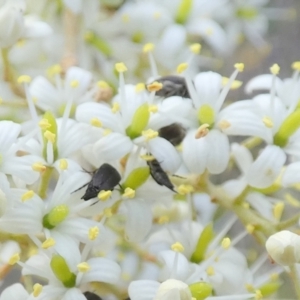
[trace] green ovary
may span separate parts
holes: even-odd
[[[210,105],[206,104],[205,104],[201,106],[198,111],[198,119],[200,124],[207,124],[211,126],[212,126],[215,120],[215,113],[213,109]]]
[[[59,205],[55,207],[49,212],[49,213],[44,216],[43,221],[43,225],[45,228],[52,229],[65,220],[69,213],[69,207],[65,205]]]

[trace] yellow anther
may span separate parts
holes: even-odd
[[[116,102],[114,103],[113,104],[113,105],[111,109],[113,113],[115,113],[119,111],[120,111],[120,104]]]
[[[130,19],[129,15],[125,14],[122,15],[122,20],[124,23],[128,23],[130,20]]]
[[[19,84],[27,83],[31,82],[31,77],[27,75],[23,75],[19,76],[19,77],[17,81]]]
[[[222,120],[218,123],[218,127],[222,130],[228,129],[231,125],[231,123],[226,120]]]
[[[201,46],[202,48],[201,44],[197,43],[195,43],[190,46],[190,51],[195,54],[199,54],[201,50]]]
[[[254,232],[255,228],[256,227],[252,224],[247,224],[246,227],[247,232],[250,234],[252,234]]]
[[[273,281],[277,281],[279,278],[279,274],[277,273],[273,273],[270,275],[270,279]]]
[[[55,141],[56,135],[53,133],[47,130],[44,134],[44,136],[47,140],[48,141],[52,143],[52,145]]]
[[[154,49],[154,44],[152,43],[148,43],[144,45],[143,50],[144,53],[152,52]]]
[[[144,91],[146,88],[144,83],[139,83],[137,84],[136,84],[135,88],[135,92],[139,93],[140,92]]]
[[[188,67],[188,64],[186,63],[182,63],[178,65],[177,68],[177,73],[180,74],[184,72]]]
[[[22,195],[21,199],[23,203],[24,202],[32,198],[33,198],[34,194],[35,195],[33,190],[30,190],[26,192]]]
[[[296,198],[291,195],[292,194],[287,193],[286,195],[285,193],[285,200],[291,205],[295,207],[300,207],[300,203]]]
[[[241,87],[243,83],[242,81],[234,80],[231,84],[230,88],[231,90],[235,90]],[[222,77],[222,86],[226,86],[228,84],[229,80],[229,78],[227,77]]]
[[[157,222],[158,224],[162,225],[168,223],[169,223],[170,218],[166,215],[162,216],[160,216]]]
[[[91,119],[90,122],[91,125],[97,127],[102,127],[102,122],[96,117],[95,117]]]
[[[263,296],[260,290],[256,290],[255,293],[255,299],[258,300],[262,299],[263,297]]]
[[[156,158],[154,156],[150,155],[149,155],[145,154],[147,155],[142,155],[140,156],[143,160],[148,161],[152,161]]]
[[[275,219],[279,221],[281,218],[284,208],[285,204],[284,206],[284,202],[278,202],[273,208],[273,214],[275,218]]]
[[[41,284],[37,283],[35,285],[34,283],[33,290],[33,295],[34,297],[38,297],[42,291],[43,290],[43,286]]]
[[[177,242],[171,245],[171,249],[176,252],[180,252],[180,253],[184,252],[184,248],[182,244],[179,242]]]
[[[64,170],[68,169],[68,161],[65,159],[60,159],[59,164],[59,166],[60,170]]]
[[[204,124],[202,124],[198,129],[195,134],[195,139],[198,139],[206,136],[209,132],[209,127],[210,125],[206,123]]]
[[[112,191],[109,190],[105,191],[107,190],[103,190],[99,192],[97,197],[102,201],[106,201],[107,200],[111,197]]]
[[[245,284],[245,287],[247,291],[251,293],[251,292],[254,293],[255,291],[255,289],[253,285],[251,284]]]
[[[117,72],[122,73],[127,71],[127,68],[125,64],[121,62],[120,63],[116,63],[115,66],[115,70],[116,68]]]
[[[70,82],[70,86],[73,88],[75,88],[79,86],[79,81],[77,80],[73,80]]]
[[[49,68],[48,69],[47,71],[48,75],[52,77],[53,76],[61,73],[62,71],[62,69],[60,65],[56,64],[57,65],[54,65]]]
[[[222,248],[227,249],[225,250],[229,249],[229,248],[231,244],[231,242],[230,238],[226,237],[225,239],[224,237],[221,244]]]
[[[51,125],[48,120],[49,119],[41,119],[40,123],[39,121],[39,126],[40,128],[45,130],[51,127]]]
[[[142,134],[144,138],[148,141],[152,139],[157,137],[158,135],[158,131],[155,131],[151,129],[149,129],[145,131],[142,131]]]
[[[108,218],[112,217],[113,213],[112,214],[112,209],[110,208],[105,208],[103,212],[104,216],[107,218]]]
[[[274,75],[278,75],[280,70],[280,68],[278,64],[274,64],[270,69],[271,73]]]
[[[86,262],[81,262],[83,263],[79,263],[77,266],[78,271],[84,273],[90,270],[90,265]]]
[[[108,83],[105,81],[98,81],[97,84],[98,87],[101,88],[109,88],[110,87]]]
[[[209,276],[213,276],[215,273],[215,271],[213,267],[211,266],[209,266],[206,270],[207,275]]]
[[[273,128],[274,124],[270,117],[264,117],[262,121],[263,121],[264,125],[268,128]]]
[[[156,105],[150,105],[149,108],[149,112],[156,113],[158,110],[158,106]]]
[[[8,262],[9,265],[13,265],[17,263],[20,259],[20,257],[19,253],[15,253],[15,254],[11,256]]]
[[[43,163],[38,162],[36,164],[35,162],[32,166],[32,168],[34,171],[41,172],[45,171],[47,167],[42,164]]]
[[[122,196],[126,198],[134,198],[135,196],[135,190],[131,189],[132,188],[127,187],[124,192]]]
[[[193,192],[194,190],[193,186],[189,185],[188,185],[183,184],[179,186],[178,189],[177,188],[179,194],[184,195],[188,194]]]
[[[99,233],[99,229],[96,225],[95,227],[91,227],[89,230],[88,234],[88,238],[91,240],[94,240],[98,237]]]
[[[300,61],[295,61],[297,62],[293,62],[292,67],[293,71],[294,70],[300,71]]]
[[[153,15],[154,20],[155,19],[159,19],[161,16],[161,12],[155,12]]]
[[[43,249],[47,249],[55,245],[56,243],[56,242],[53,238],[49,238],[47,239],[43,242],[41,246]]]
[[[163,84],[159,82],[155,81],[152,83],[147,85],[147,90],[150,92],[156,92],[162,89],[163,88]]]
[[[244,64],[242,63],[237,63],[234,65],[235,69],[236,69],[240,72],[243,72],[244,68]]]

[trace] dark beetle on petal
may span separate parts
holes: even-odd
[[[156,92],[156,95],[159,96],[166,98],[173,96],[180,96],[186,98],[190,98],[190,97],[186,83],[185,79],[183,77],[172,75],[168,76],[165,76],[160,78],[156,80],[154,80],[163,84],[163,85],[162,89]]]
[[[169,141],[172,145],[177,146],[181,143],[184,138],[186,134],[186,129],[182,127],[179,123],[173,123],[173,124],[160,128],[158,132],[159,132],[159,136]]]
[[[109,164],[105,163],[101,165],[99,169],[94,172],[91,181],[75,191],[73,192],[75,192],[86,186],[88,186],[85,193],[81,198],[81,199],[88,200],[97,197],[100,191],[105,190],[111,190],[111,191],[118,185],[121,180],[121,177],[118,171],[113,167]]]
[[[101,298],[97,295],[94,293],[90,292],[86,291],[88,292],[84,292],[83,294],[86,298],[88,300],[102,300],[102,298]]]
[[[151,177],[160,185],[165,186],[174,192],[177,192],[174,190],[174,186],[171,182],[168,176],[164,170],[162,168],[159,162],[155,159],[153,160],[147,161],[148,166],[149,166]]]

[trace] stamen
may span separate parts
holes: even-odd
[[[48,120],[49,119],[44,119],[46,118],[42,119],[39,123],[39,126],[40,128],[45,130],[50,128],[51,126],[51,125]]]
[[[105,81],[98,81],[97,84],[98,87],[101,88],[109,88],[110,87],[108,83]]]
[[[13,265],[17,263],[20,259],[20,257],[19,253],[15,253],[15,254],[11,256],[8,262],[9,265]]]
[[[43,242],[41,246],[43,249],[47,249],[54,246],[56,243],[56,242],[53,238],[49,238],[47,239]]]
[[[231,90],[235,90],[241,87],[243,83],[242,81],[234,80],[231,85],[230,88]],[[222,77],[222,85],[223,87],[228,84],[229,80],[229,78],[227,77]]]
[[[118,73],[123,73],[127,71],[128,70],[125,64],[121,62],[120,63],[116,63],[115,66],[116,69]]]
[[[96,225],[95,227],[91,227],[89,230],[88,234],[88,238],[91,240],[94,240],[98,237],[99,233],[99,229]]]
[[[102,201],[106,201],[107,200],[111,197],[112,191],[108,190],[107,191],[103,190],[99,192],[97,197]]]
[[[272,120],[270,120],[272,119],[268,117],[264,117],[263,120],[264,125],[268,128],[273,128],[274,124]]]
[[[274,64],[271,68],[270,66],[270,70],[273,75],[278,75],[280,70],[280,68],[278,64]]]
[[[116,102],[114,103],[113,104],[113,105],[111,109],[113,113],[115,113],[119,111],[120,111],[120,104]]]
[[[143,137],[147,140],[146,141],[152,140],[151,139],[155,138],[159,135],[158,132],[159,131],[155,131],[151,129],[149,129],[145,131],[142,131],[142,133]]]
[[[195,139],[199,139],[206,136],[209,132],[209,129],[210,125],[206,123],[204,124],[202,124],[198,129],[195,134]]]
[[[255,299],[258,300],[262,299],[263,297],[263,296],[260,290],[256,290],[255,293]]]
[[[31,82],[31,77],[27,75],[21,75],[17,80],[17,81],[19,84],[23,84],[27,83],[27,84]]]
[[[112,209],[110,208],[105,208],[103,212],[104,216],[107,218],[109,218],[113,216]]]
[[[276,203],[276,204],[273,209],[273,215],[278,222],[281,218],[284,208],[285,204],[284,206],[284,202],[280,202]]]
[[[70,86],[73,88],[75,88],[79,86],[79,81],[77,80],[73,80],[70,82]]]
[[[54,65],[49,68],[48,67],[47,73],[50,78],[54,77],[54,76],[59,74],[62,73],[62,69],[60,65],[56,64],[57,65]]]
[[[180,195],[186,195],[192,193],[194,190],[193,186],[189,185],[188,185],[183,184],[179,186],[177,190]]]
[[[165,215],[162,216],[161,215],[157,221],[157,223],[161,225],[169,223],[170,219],[169,216]]]
[[[150,155],[146,155],[148,154],[144,155],[140,155],[141,158],[146,161],[152,161],[156,158],[154,156]]]
[[[182,244],[178,242],[175,243],[171,245],[171,249],[176,252],[180,252],[180,253],[184,252],[184,248]]]
[[[216,125],[222,130],[224,130],[229,128],[230,126],[231,128],[231,123],[226,120],[222,120]]]
[[[291,66],[293,70],[298,71],[300,71],[300,61],[295,61],[297,62],[293,62],[292,66]]]
[[[48,141],[52,143],[53,144],[55,142],[56,136],[55,134],[50,132],[50,131],[47,130],[44,134],[44,136],[47,140]]]
[[[125,87],[125,83],[124,72],[127,71],[127,68],[124,63],[120,62],[122,63],[116,63],[115,66],[116,69],[119,74],[119,81],[120,93],[121,103],[124,103],[126,100]]]
[[[65,159],[60,159],[59,164],[59,168],[63,171],[67,169],[68,169],[68,161]]]
[[[213,276],[215,273],[215,271],[213,267],[211,266],[209,266],[206,270],[207,275],[209,276]]]
[[[45,166],[41,163],[34,163],[31,167],[33,171],[39,172],[43,172],[48,168]]]
[[[195,43],[190,46],[190,51],[194,54],[199,54],[201,50],[201,46],[202,48],[201,44],[197,43]]]
[[[35,285],[34,283],[33,290],[33,295],[34,297],[38,297],[41,293],[43,289],[43,286],[41,284],[37,283]]]
[[[158,72],[156,64],[154,59],[153,52],[155,47],[154,44],[150,43],[148,43],[144,45],[143,50],[144,53],[147,53],[150,64],[151,72],[153,77],[158,77]]]
[[[224,248],[226,250],[230,248],[231,242],[230,238],[226,237],[228,238],[225,238],[223,239],[221,244],[222,248]]]
[[[158,106],[156,105],[150,105],[149,108],[149,112],[156,113],[158,110]]]
[[[127,198],[134,198],[135,196],[135,190],[131,189],[132,188],[127,187],[124,192],[122,196],[122,197]]]
[[[136,83],[135,90],[137,93],[144,91],[145,89],[146,88],[144,83],[138,83],[137,85]]]
[[[252,224],[247,224],[246,227],[246,229],[249,234],[253,234],[254,230],[255,230],[255,226]]]
[[[102,127],[102,122],[96,117],[95,117],[91,119],[90,122],[91,125],[96,127],[100,127],[98,128]]]
[[[150,92],[156,92],[162,89],[163,88],[163,84],[159,82],[155,81],[152,83],[147,85],[147,90]]]
[[[90,266],[87,262],[83,262],[77,265],[77,267],[78,271],[84,273],[90,270]]]
[[[177,73],[180,74],[184,72],[188,67],[188,64],[186,63],[182,63],[178,65],[177,68]]]
[[[21,199],[23,203],[24,202],[32,198],[33,198],[34,194],[35,195],[33,190],[30,190],[26,192],[22,195]]]

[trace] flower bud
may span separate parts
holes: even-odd
[[[277,233],[269,237],[266,243],[266,248],[271,258],[277,263],[284,266],[288,266],[300,261],[300,236],[289,231],[285,230]]]
[[[188,300],[192,299],[192,296],[188,285],[181,281],[173,279],[169,279],[169,280],[164,281],[160,286],[154,299],[155,300],[171,300],[175,299],[182,300]]]

